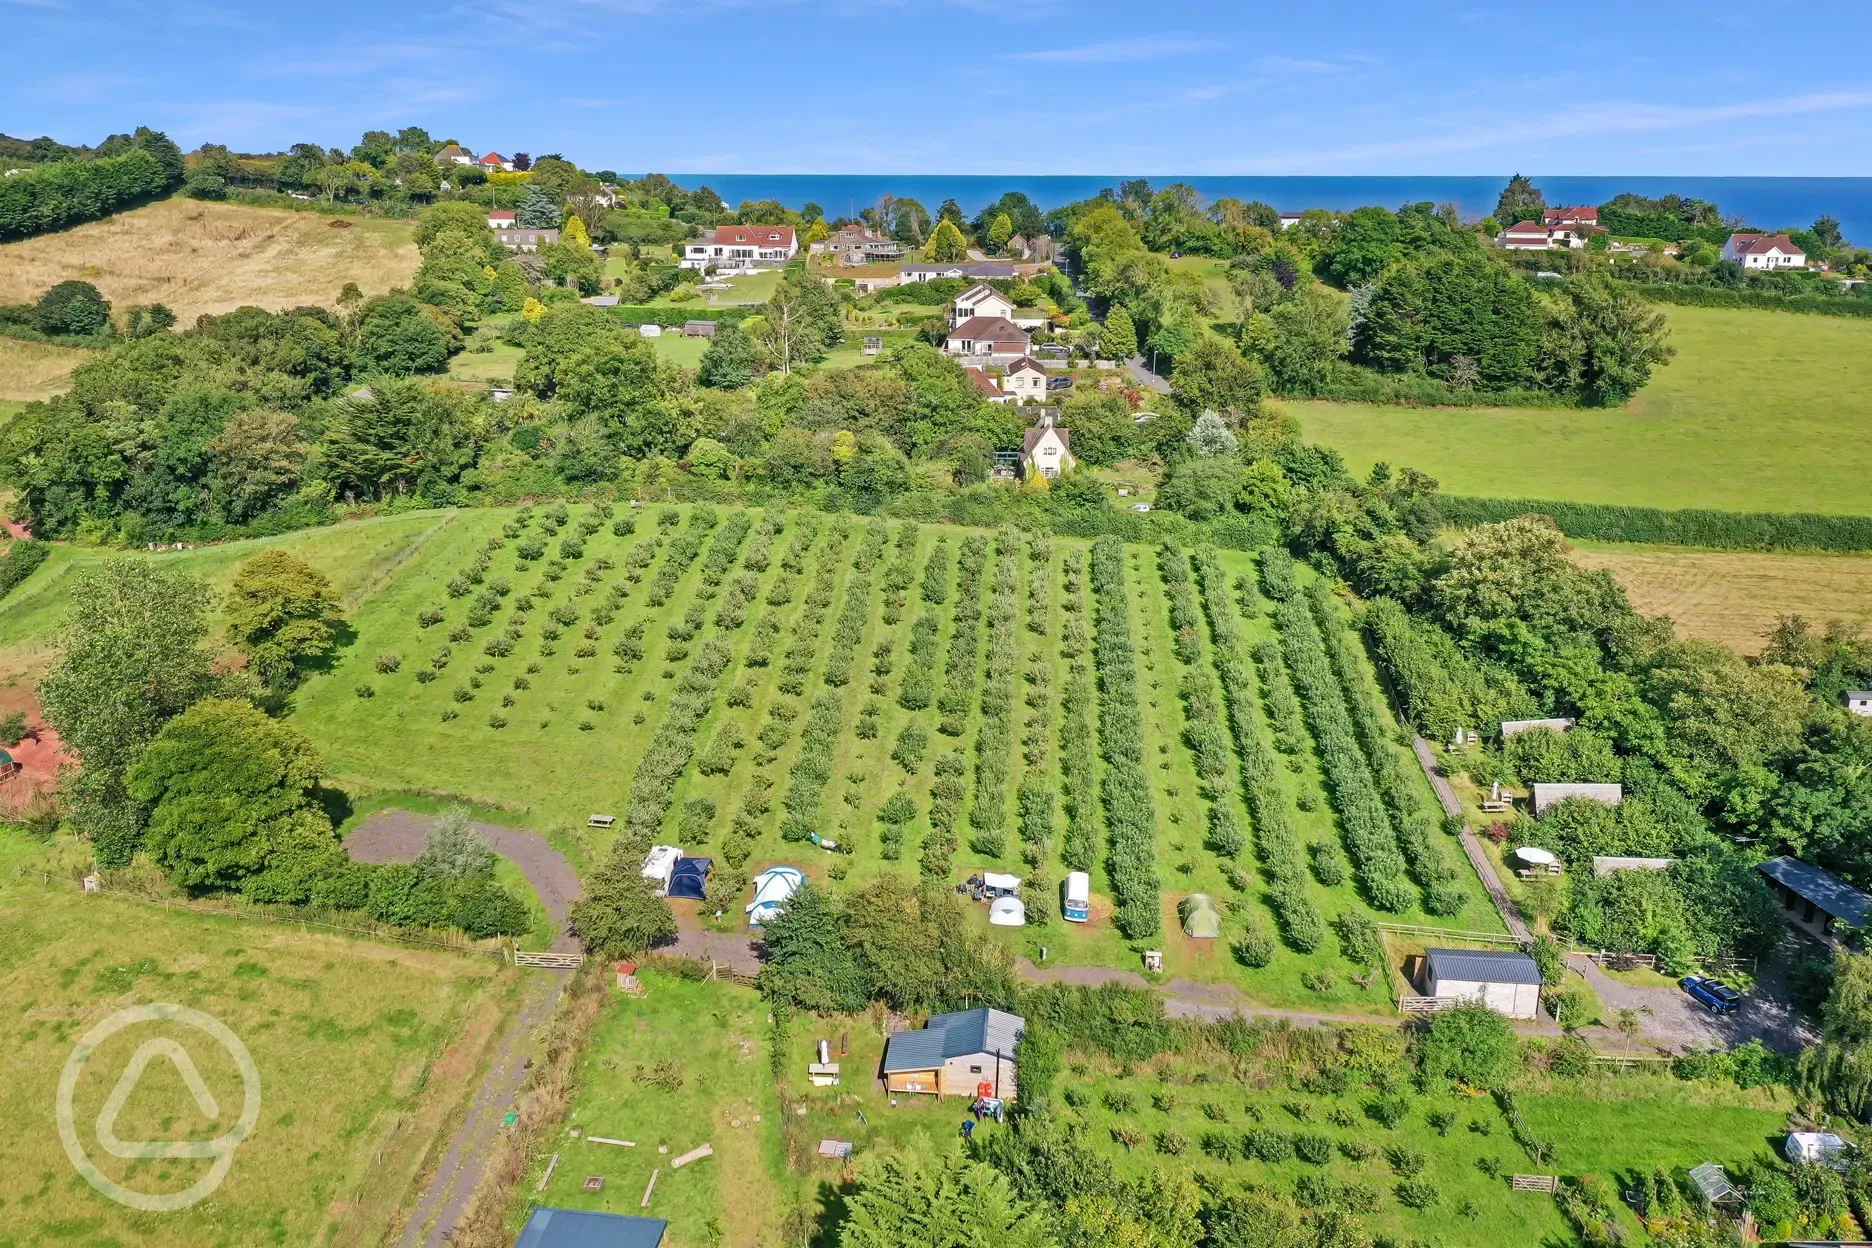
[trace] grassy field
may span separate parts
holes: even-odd
[[[662,335],[648,340],[661,358],[692,368],[698,367],[709,343],[709,339],[684,337],[679,331],[673,332],[666,330]]]
[[[551,1206],[660,1217],[670,1221],[668,1248],[699,1248],[715,1244],[748,1245],[774,1242],[784,1209],[777,1195],[788,1183],[780,1140],[783,1107],[768,1064],[766,1006],[755,991],[723,982],[697,983],[645,971],[643,999],[613,996],[578,1072],[578,1090],[564,1128],[552,1144],[560,1162],[543,1192],[534,1194],[537,1177],[524,1185],[530,1200]],[[674,1170],[670,1160],[705,1142],[714,1146],[714,1157]],[[589,1136],[631,1140],[635,1148],[592,1143]],[[648,1210],[640,1204],[653,1170],[659,1172]],[[586,1191],[584,1182],[594,1174],[606,1180],[601,1191]],[[539,1158],[532,1173],[543,1177],[546,1162]]]
[[[14,874],[14,866],[59,870],[83,859],[74,847],[50,850],[0,835],[0,924],[9,954],[0,981],[8,1008],[0,1018],[7,1078],[0,1080],[0,1109],[10,1124],[9,1164],[0,1173],[1,1240],[9,1245],[136,1244],[150,1248],[295,1244],[375,1248],[394,1225],[430,1149],[474,1077],[514,981],[485,960],[393,948],[274,925],[170,910],[111,896],[86,896],[67,878],[50,885]],[[54,1124],[60,1070],[78,1038],[116,1010],[150,1001],[182,1004],[219,1018],[249,1048],[261,1077],[259,1127],[237,1153],[225,1181],[209,1200],[179,1213],[136,1213],[107,1200],[72,1171]],[[105,1175],[148,1193],[176,1192],[195,1182],[205,1168],[195,1161],[119,1161],[99,1148],[91,1124],[136,1047],[156,1035],[173,1036],[192,1056],[219,1109],[215,1124],[206,1124],[172,1064],[154,1062],[129,1099],[115,1129],[124,1140],[208,1139],[225,1133],[243,1106],[242,1082],[227,1052],[194,1030],[158,1023],[124,1030],[104,1043],[79,1079],[73,1101],[81,1144]]]
[[[27,302],[61,280],[80,279],[92,282],[119,308],[158,301],[171,307],[185,327],[203,313],[221,314],[247,304],[275,310],[306,304],[332,306],[345,283],[355,281],[367,296],[410,282],[419,259],[409,222],[346,218],[200,201],[177,196],[128,212],[54,233],[0,245],[0,302]]]
[[[523,349],[505,342],[497,341],[489,344],[486,351],[464,351],[451,358],[447,372],[450,379],[481,384],[500,382],[511,383],[516,369],[524,353]]]
[[[18,402],[48,398],[66,388],[65,383],[74,369],[94,356],[96,352],[0,337],[0,400]]]
[[[1669,318],[1677,356],[1628,407],[1608,410],[1522,409],[1413,409],[1319,402],[1288,402],[1308,438],[1338,448],[1357,473],[1379,460],[1424,469],[1452,493],[1684,508],[1862,514],[1872,511],[1872,497],[1861,484],[1872,471],[1872,439],[1865,436],[1865,413],[1872,396],[1872,322],[1751,309],[1710,309],[1659,305]]]
[[[1841,619],[1872,627],[1872,556],[1844,554],[1806,555],[1688,550],[1681,548],[1575,542],[1576,560],[1587,567],[1610,569],[1638,609],[1648,615],[1669,615],[1686,635],[1717,641],[1749,654],[1759,653],[1764,637],[1783,614],[1799,614],[1813,621]]]

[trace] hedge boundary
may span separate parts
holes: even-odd
[[[1872,318],[1872,299],[1861,296],[1808,294],[1782,295],[1766,291],[1734,289],[1684,284],[1616,282],[1617,288],[1650,301],[1685,306],[1758,309],[1864,319]]]
[[[1677,510],[1525,498],[1492,499],[1439,493],[1435,506],[1446,523],[1462,527],[1496,523],[1527,514],[1547,515],[1567,537],[1588,540],[1776,552],[1813,551],[1849,552],[1872,551],[1872,517],[1807,513],[1735,512],[1701,509]]]

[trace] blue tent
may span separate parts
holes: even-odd
[[[686,857],[679,861],[674,870],[668,888],[667,896],[674,898],[681,897],[704,899],[707,879],[712,866],[712,858]]]

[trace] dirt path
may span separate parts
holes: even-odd
[[[537,971],[528,973],[518,1014],[489,1065],[481,1085],[425,1189],[398,1244],[398,1248],[442,1248],[459,1221],[480,1181],[493,1144],[504,1125],[505,1114],[512,1108],[531,1062],[537,1034],[550,1019],[556,1002],[571,971]]]
[[[1494,866],[1482,849],[1473,831],[1465,822],[1460,838],[1466,855],[1480,878],[1510,933],[1523,942],[1532,939],[1531,930],[1504,886]],[[1463,809],[1445,773],[1436,760],[1430,746],[1420,735],[1413,735],[1413,749],[1446,814],[1458,818],[1462,817]]]
[[[557,933],[549,949],[555,952],[576,952],[579,946],[565,923],[571,904],[583,897],[582,883],[568,861],[540,833],[483,822],[473,824],[496,854],[509,860],[521,871],[538,896]],[[418,857],[435,816],[387,808],[368,817],[344,841],[353,859],[372,863],[413,862]]]

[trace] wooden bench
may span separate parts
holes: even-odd
[[[612,828],[616,820],[615,816],[607,814],[595,814],[588,815],[588,827],[604,829]]]

